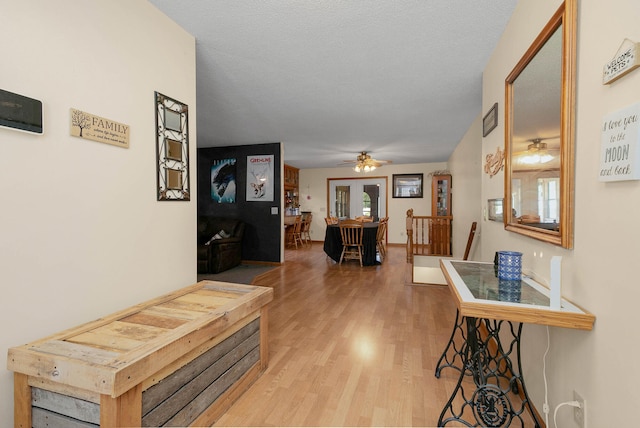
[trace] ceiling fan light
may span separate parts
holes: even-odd
[[[519,162],[523,164],[530,165],[546,163],[551,161],[555,158],[552,155],[546,154],[541,155],[537,154],[533,154],[531,155],[527,155],[520,157]]]
[[[361,167],[360,164],[358,164],[354,167],[354,171],[356,172],[360,172],[361,171]]]

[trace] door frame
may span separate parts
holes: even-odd
[[[332,211],[331,202],[331,181],[345,181],[349,180],[354,181],[362,181],[377,180],[384,181],[385,188],[384,195],[384,206],[385,210],[384,215],[386,216],[388,212],[389,203],[388,205],[389,195],[388,176],[369,176],[365,177],[351,177],[331,178],[327,178],[327,189],[326,193],[327,197],[326,203],[327,211],[327,216],[331,216]],[[382,200],[382,194],[381,197]]]

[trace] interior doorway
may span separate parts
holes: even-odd
[[[366,179],[354,178],[328,179],[328,204],[327,211],[329,216],[335,216],[341,219],[350,218],[354,218],[358,216],[372,216],[376,222],[381,218],[386,216],[387,196],[387,177],[371,177]]]

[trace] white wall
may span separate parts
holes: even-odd
[[[7,349],[83,323],[196,282],[196,202],[156,202],[156,168],[154,90],[190,105],[191,194],[196,194],[196,148],[195,39],[145,1],[115,0],[61,0],[55,1],[25,0],[2,3],[0,87],[6,90],[42,100],[44,112],[44,135],[38,135],[0,128],[0,180],[3,196],[0,212],[0,330],[0,426],[13,425],[12,373],[6,370]],[[69,111],[72,107],[131,126],[129,150],[70,136]]]
[[[482,232],[481,181],[477,178],[481,175],[483,166],[482,158],[482,118],[478,115],[458,145],[449,160],[450,170],[452,174],[453,189],[452,198],[452,205],[454,217],[453,224],[452,243],[454,256],[460,258],[464,255],[469,235],[471,224],[477,221],[477,227],[469,256],[469,260],[478,260],[480,256],[480,237]]]
[[[492,260],[494,252],[501,249],[519,250],[524,253],[523,265],[548,281],[550,256],[562,255],[562,295],[596,315],[596,322],[592,332],[550,327],[551,349],[548,357],[547,370],[551,411],[561,402],[572,400],[575,389],[588,401],[587,417],[589,427],[622,426],[633,424],[633,410],[640,401],[640,375],[635,368],[635,357],[640,349],[634,329],[640,292],[635,264],[640,252],[640,230],[635,213],[640,212],[640,181],[604,183],[598,181],[602,116],[640,101],[640,71],[635,71],[611,85],[602,85],[602,68],[612,58],[625,38],[640,42],[640,3],[636,0],[581,0],[579,4],[578,33],[575,217],[574,250],[567,250],[506,231],[501,223],[482,221],[481,259]],[[543,26],[560,4],[559,0],[521,0],[501,40],[485,70],[483,80],[483,114],[496,102],[500,103],[498,127],[482,142],[482,158],[504,144],[504,80]],[[528,387],[537,408],[541,411],[544,398],[542,360],[547,344],[546,328],[526,324],[523,335],[523,360]],[[492,178],[482,172],[482,203],[484,209],[487,199],[504,196],[503,172]],[[558,426],[575,427],[571,409],[564,407],[558,413]],[[451,158],[448,163],[455,172],[471,162],[466,159]],[[468,210],[478,209],[470,204]]]

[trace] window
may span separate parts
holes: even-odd
[[[555,223],[559,221],[559,178],[538,178],[537,182],[538,192],[538,214],[542,222],[551,222]]]

